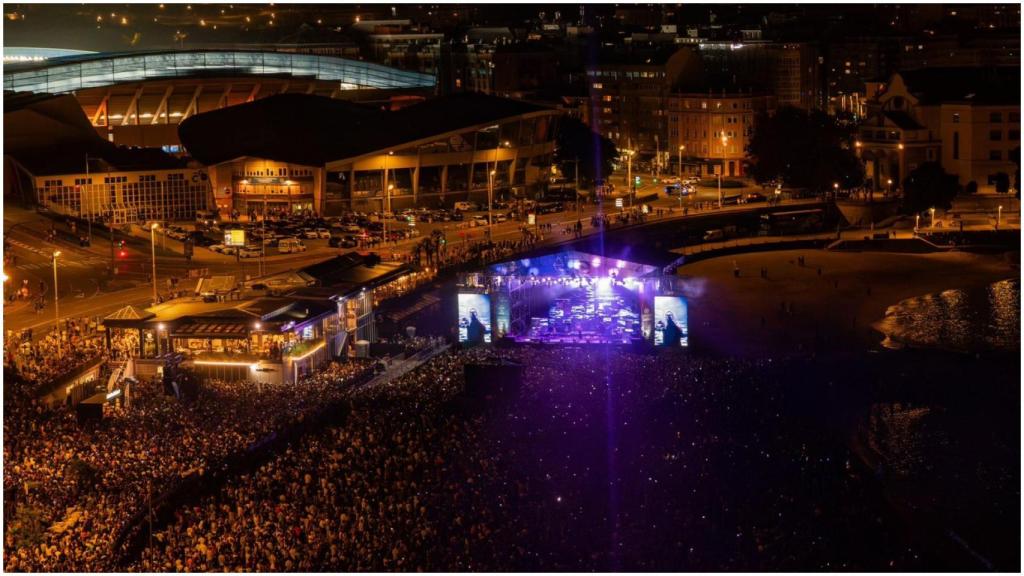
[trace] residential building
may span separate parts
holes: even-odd
[[[877,190],[899,185],[922,162],[938,161],[948,173],[956,174],[962,186],[976,185],[979,192],[996,192],[1000,181],[1010,181],[1017,168],[1013,160],[1020,147],[1020,67],[925,69],[896,73],[885,83],[873,88],[869,117],[859,130],[857,150],[865,164],[868,180]]]

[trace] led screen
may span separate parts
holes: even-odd
[[[485,294],[479,294],[459,293],[458,298],[458,311],[459,341],[471,344],[488,343],[492,342],[490,296]]]
[[[655,345],[662,345],[671,346],[676,345],[684,347],[688,345],[687,306],[685,299],[681,297],[671,296],[656,296],[654,304],[654,331]]]

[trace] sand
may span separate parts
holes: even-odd
[[[870,252],[832,252],[824,250],[792,250],[719,257],[680,267],[677,274],[688,279],[690,346],[709,352],[730,355],[750,356],[813,348],[857,347],[861,349],[877,345],[882,336],[870,326],[882,319],[888,307],[907,298],[948,289],[977,287],[1008,278],[1019,277],[1019,256],[942,253],[919,255]],[[760,278],[760,267],[767,267],[768,279]],[[740,269],[740,278],[733,277],[734,266]],[[804,267],[797,264],[800,256],[804,257]]]

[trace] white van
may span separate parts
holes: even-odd
[[[478,209],[477,203],[466,201],[460,201],[454,203],[454,209],[461,212],[474,211]]]
[[[295,238],[285,238],[278,241],[278,252],[282,254],[289,253],[297,253],[306,251],[306,246],[299,240]]]

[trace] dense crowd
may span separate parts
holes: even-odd
[[[297,443],[250,475],[239,477],[195,506],[179,510],[175,521],[158,533],[135,570],[331,570],[614,570],[871,569],[886,566],[914,567],[917,557],[870,506],[865,509],[841,433],[813,420],[813,393],[795,400],[786,382],[796,363],[697,358],[675,349],[649,355],[612,347],[473,349],[446,354],[399,378],[349,390],[354,409],[347,421]],[[521,394],[492,410],[470,410],[454,400],[463,386],[463,365],[490,356],[501,356],[526,366]]]
[[[30,333],[17,334],[8,330],[4,342],[4,373],[13,383],[17,383],[25,388],[23,392],[34,393],[73,371],[92,359],[105,356],[105,347],[100,333],[96,331],[95,322],[86,318],[68,319],[60,332],[52,331],[44,336],[34,339]],[[8,386],[7,391],[9,396],[12,390]]]
[[[14,508],[5,533],[5,568],[10,571],[99,571],[112,569],[114,540],[130,518],[143,507],[150,495],[166,491],[188,474],[202,474],[225,459],[340,397],[350,383],[359,381],[370,369],[370,363],[356,362],[334,365],[293,385],[246,382],[206,382],[192,401],[181,402],[165,394],[162,384],[142,382],[132,386],[130,407],[108,407],[104,420],[94,423],[78,423],[70,410],[47,411],[31,400],[7,403],[4,424],[4,485],[7,512]]]

